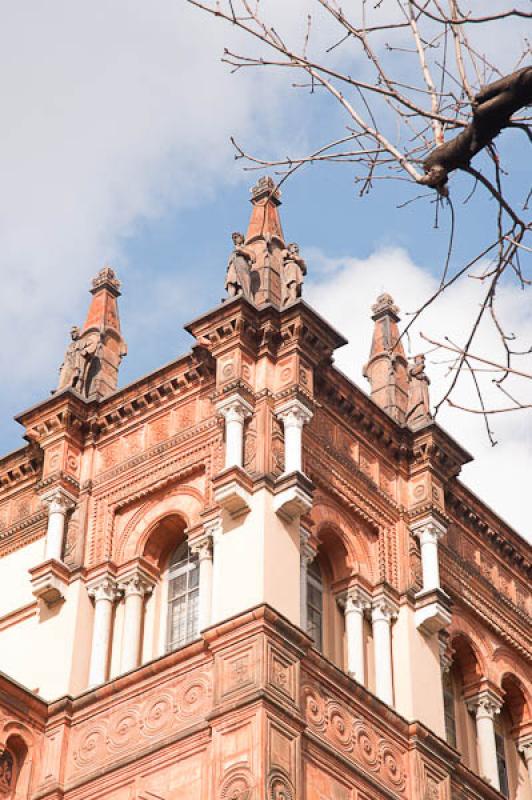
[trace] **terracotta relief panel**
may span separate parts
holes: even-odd
[[[381,465],[380,474],[380,488],[390,497],[394,500],[396,499],[397,490],[396,483],[396,478],[393,472],[387,468]]]
[[[123,456],[124,460],[131,458],[140,453],[144,448],[144,427],[133,430],[123,438]]]
[[[170,426],[171,422],[171,413],[167,412],[149,423],[147,432],[148,446],[150,447],[159,443],[169,438],[171,434],[171,430]]]
[[[213,759],[212,757],[214,787],[213,796],[214,800],[263,800],[258,791],[258,740],[257,721],[255,717],[238,715],[234,718],[223,722],[218,729],[213,730]]]
[[[291,661],[287,655],[270,642],[267,642],[267,649],[266,661],[267,669],[267,685],[277,693],[281,695],[281,699],[290,701],[295,704],[297,701],[297,664]]]
[[[362,472],[368,476],[371,480],[375,481],[378,467],[376,460],[370,452],[364,448],[360,447],[359,450],[359,467]]]
[[[151,775],[145,775],[138,781],[140,785],[133,796],[132,800],[202,800],[209,795],[206,786],[206,771],[204,765],[204,756],[199,754],[190,757],[182,758],[173,758],[174,763],[162,769]]]
[[[297,745],[298,739],[296,734],[278,721],[270,718],[267,721],[267,748],[268,766],[266,782],[266,797],[270,800],[295,800],[296,796],[297,752]]]
[[[351,789],[311,763],[305,765],[305,800],[354,800],[353,794]],[[357,800],[361,800],[360,794]]]
[[[217,653],[215,657],[215,704],[224,703],[243,693],[258,687],[260,678],[260,656],[259,641],[233,648],[226,652]]]
[[[394,742],[375,725],[332,697],[315,685],[307,684],[302,688],[302,701],[306,720],[311,730],[339,751],[343,756],[370,773],[385,786],[402,796],[407,796],[407,775],[405,751]]]
[[[289,357],[280,360],[276,367],[276,389],[279,391],[295,382],[296,374],[295,372],[296,366],[295,358]]]
[[[197,414],[196,400],[191,400],[179,406],[175,410],[175,432],[179,433],[196,424]]]
[[[197,672],[149,690],[137,698],[115,703],[112,708],[86,721],[73,726],[71,749],[67,770],[69,779],[95,770],[122,758],[125,754],[152,747],[156,742],[179,730],[184,729],[202,720],[212,705],[211,675],[206,672]]]

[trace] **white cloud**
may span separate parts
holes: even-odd
[[[306,286],[305,297],[336,327],[349,339],[349,344],[338,352],[336,360],[339,367],[367,392],[368,386],[361,374],[363,364],[367,361],[373,328],[370,309],[379,293],[388,290],[402,309],[403,321],[408,319],[407,312],[415,310],[437,287],[436,281],[424,268],[415,264],[403,249],[380,249],[364,261],[350,257],[333,260],[317,250],[305,251],[312,268],[316,264],[317,278]],[[443,407],[437,419],[459,443],[471,452],[475,461],[463,469],[462,478],[484,501],[525,536],[531,537],[529,487],[532,470],[532,430],[530,410],[512,412],[491,418],[498,443],[495,448],[489,444],[481,417]],[[410,353],[425,352],[431,347],[419,337],[419,330],[440,341],[446,335],[461,345],[465,341],[473,315],[477,313],[482,285],[477,281],[466,279],[443,294],[426,313],[410,338]],[[523,344],[532,342],[532,292],[508,287],[499,291],[499,312],[509,329],[519,335]],[[437,403],[448,383],[447,366],[441,363],[448,358],[438,352],[427,356],[427,371],[431,379],[431,400]],[[481,327],[471,352],[496,361],[501,357],[500,346],[490,326]],[[511,403],[491,386],[491,373],[483,373],[484,393],[490,408],[507,406]],[[470,379],[465,376],[460,382],[455,400],[469,406],[478,407]],[[532,391],[528,380],[509,381],[508,388],[531,403]],[[532,373],[532,357],[520,367]]]
[[[161,216],[170,210],[207,200],[219,187],[243,179],[235,167],[229,137],[234,132],[261,145],[279,146],[291,119],[293,103],[283,108],[282,80],[265,73],[243,73],[236,80],[220,62],[223,46],[235,36],[231,30],[179,0],[116,0],[112,4],[101,0],[85,4],[57,0],[53,3],[14,3],[4,10],[0,32],[0,88],[3,120],[0,171],[3,186],[0,195],[0,337],[11,345],[2,349],[1,374],[8,375],[12,393],[29,385],[49,385],[61,359],[69,322],[83,317],[86,309],[88,280],[106,260],[118,261],[122,276],[127,267],[120,243],[139,219]],[[298,2],[293,3],[292,23],[297,19]]]

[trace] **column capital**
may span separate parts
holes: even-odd
[[[362,613],[366,610],[372,608],[371,595],[366,590],[359,586],[355,585],[350,587],[345,591],[336,596],[336,600],[340,608],[343,610],[346,615],[350,612],[357,612]]]
[[[243,422],[245,418],[249,417],[253,414],[253,409],[249,402],[243,398],[240,394],[233,393],[223,398],[216,403],[216,410],[219,415],[223,416],[226,422]]]
[[[278,419],[283,422],[285,426],[292,426],[301,428],[312,419],[313,413],[311,409],[299,399],[295,398],[291,398],[280,406],[275,412]]]
[[[76,499],[62,487],[55,487],[40,495],[41,502],[47,506],[49,514],[54,513],[59,513],[66,515],[68,511],[74,508],[76,504]]]
[[[189,544],[190,551],[198,556],[199,561],[206,559],[212,559],[213,533],[206,529],[201,535],[194,538]]]
[[[431,542],[437,543],[447,531],[447,527],[433,514],[430,514],[414,522],[410,527],[412,534],[420,539],[420,543],[423,544]]]
[[[317,554],[316,548],[309,543],[310,535],[308,531],[301,529],[300,532],[300,555],[301,563],[307,567],[313,561]]]
[[[495,716],[500,713],[503,703],[501,699],[488,689],[479,692],[476,696],[467,699],[466,703],[467,707],[470,711],[475,713],[476,719],[486,719],[494,720]]]
[[[527,764],[532,761],[532,732],[517,739],[517,746],[518,750],[522,753]]]
[[[120,591],[124,593],[125,598],[132,596],[138,596],[143,597],[152,592],[156,582],[156,578],[139,564],[135,564],[118,576],[118,587]]]
[[[389,624],[397,617],[398,611],[398,605],[390,598],[383,593],[372,598],[371,605],[371,613],[373,623],[381,621],[385,621]]]
[[[99,576],[88,583],[87,588],[89,597],[95,601],[95,603],[101,600],[106,600],[114,602],[120,597],[120,591],[115,577],[109,574],[105,574]]]

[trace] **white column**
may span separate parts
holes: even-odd
[[[439,562],[438,555],[438,545],[439,539],[446,533],[446,528],[436,519],[432,516],[420,520],[411,527],[412,532],[419,538],[420,542],[423,582],[423,592],[431,591],[440,588]]]
[[[397,613],[397,607],[386,597],[382,597],[373,599],[372,610],[372,624],[374,651],[376,693],[379,698],[389,705],[393,706],[393,677],[391,643],[391,624]]]
[[[523,755],[525,762],[527,766],[530,784],[532,788],[532,733],[526,736],[519,738],[517,743],[518,749]]]
[[[54,559],[58,561],[62,560],[66,522],[66,515],[75,505],[75,500],[70,494],[60,487],[58,487],[41,497],[42,501],[48,506],[48,520],[45,550],[45,560]]]
[[[236,467],[243,467],[243,443],[244,425],[245,419],[252,415],[252,407],[244,399],[237,395],[233,395],[221,401],[217,406],[217,411],[225,418],[225,468]]]
[[[298,471],[302,473],[302,433],[304,424],[310,421],[313,415],[311,411],[300,401],[296,399],[292,399],[277,410],[277,416],[283,422],[284,428],[284,440],[285,462],[284,473],[287,474]]]
[[[116,581],[110,575],[106,575],[89,585],[88,594],[94,601],[94,616],[89,674],[89,686],[97,685],[106,681],[110,650],[113,604],[118,596]]]
[[[480,775],[496,789],[500,790],[496,750],[494,716],[500,712],[502,704],[498,698],[488,691],[483,691],[476,697],[468,701],[468,708],[475,713],[477,736]]]
[[[122,640],[121,665],[121,672],[125,673],[139,666],[141,659],[142,630],[144,614],[144,597],[152,591],[154,584],[152,579],[144,574],[140,568],[136,567],[133,571],[121,577],[119,587],[123,591],[125,600],[124,613],[124,622]]]
[[[307,602],[308,580],[308,566],[314,559],[316,555],[316,551],[308,542],[310,533],[302,529],[300,532],[300,627],[306,634],[308,621],[307,616]]]
[[[347,672],[360,684],[365,685],[365,659],[364,636],[364,611],[371,607],[370,597],[358,587],[353,587],[348,590],[344,605],[344,611],[347,646]]]
[[[209,627],[212,617],[213,568],[213,539],[221,531],[221,520],[217,519],[206,524],[202,535],[190,542],[190,548],[192,552],[197,553],[199,562],[199,630],[201,631]]]

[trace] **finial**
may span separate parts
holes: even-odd
[[[280,205],[281,203],[280,199],[281,193],[274,181],[270,176],[262,176],[251,190],[252,203],[259,202],[264,199],[268,199],[275,205]]]
[[[117,277],[115,272],[111,267],[106,265],[98,273],[92,281],[92,287],[91,292],[93,293],[103,287],[107,288],[117,296],[120,294],[120,290],[121,284]]]
[[[391,313],[394,317],[398,317],[400,309],[394,302],[392,296],[388,293],[384,292],[377,297],[376,303],[372,305],[373,319],[377,316],[379,316],[385,313]]]

